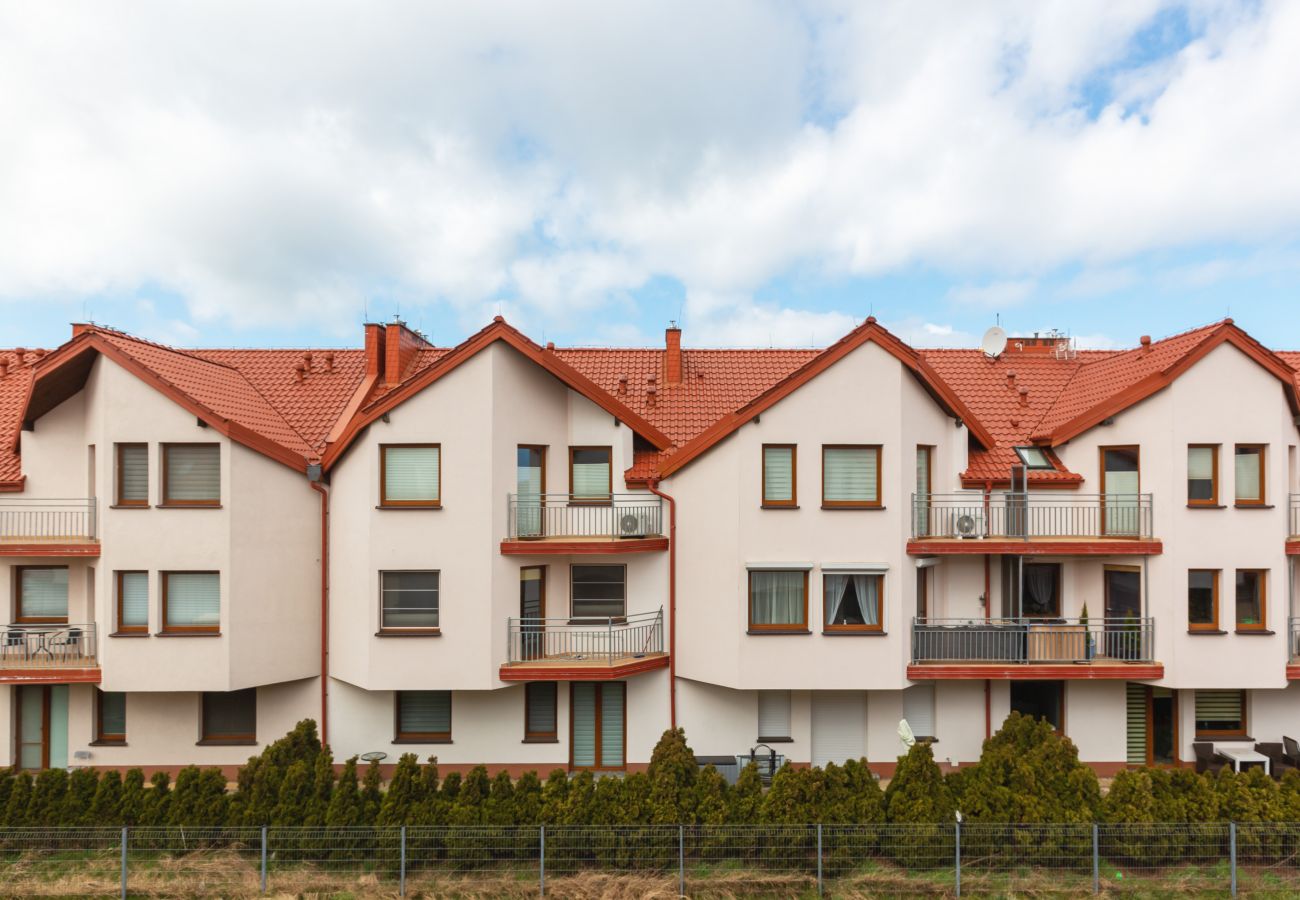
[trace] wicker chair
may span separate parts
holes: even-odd
[[[1285,736],[1283,738],[1283,749],[1284,755],[1288,763],[1294,767],[1300,770],[1300,744],[1295,739]]]
[[[1282,742],[1255,743],[1255,751],[1269,758],[1270,762],[1269,771],[1274,778],[1281,778],[1286,772],[1296,768],[1286,757],[1285,748]]]
[[[1207,773],[1218,774],[1227,764],[1227,760],[1215,751],[1213,743],[1209,742],[1194,742],[1192,746],[1196,757],[1195,766],[1196,773]]]

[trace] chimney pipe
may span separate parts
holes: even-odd
[[[384,374],[386,333],[384,325],[376,323],[366,323],[365,328],[365,345],[366,375],[377,377]]]
[[[1022,407],[1028,406],[1029,400],[1028,398],[1029,392],[1027,388],[1019,388],[1019,402]]]
[[[295,372],[296,380],[301,383],[305,380],[305,375],[307,368],[305,364],[300,362],[295,365]]]
[[[327,372],[333,372],[334,368],[335,354],[332,352],[328,352],[324,354],[324,359]]]
[[[1007,374],[1007,387],[1014,389],[1015,387],[1016,373],[1013,371],[1009,371]]]
[[[666,331],[665,336],[666,349],[664,359],[664,377],[665,383],[672,385],[681,383],[682,374],[681,330],[673,322]]]
[[[8,374],[9,364],[9,360],[7,359],[0,359],[0,378],[6,377]]]
[[[627,394],[628,379],[626,375],[618,377],[618,386],[617,390],[618,394],[623,395]]]
[[[1151,343],[1151,337],[1148,335],[1142,335],[1140,338],[1140,343],[1143,353],[1146,353],[1150,351]]]

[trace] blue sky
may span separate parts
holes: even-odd
[[[54,346],[68,337],[68,322],[88,318],[164,341],[198,346],[358,345],[361,321],[400,315],[439,343],[456,343],[500,311],[535,338],[570,344],[657,344],[669,319],[682,322],[686,345],[826,345],[869,314],[920,346],[971,346],[995,320],[1014,333],[1060,328],[1086,346],[1123,346],[1229,316],[1272,347],[1300,348],[1300,98],[1300,3],[1224,0],[958,4],[797,2],[573,3],[403,4],[359,21],[348,5],[221,3],[158,7],[128,20],[94,3],[69,12],[31,5],[0,8],[0,114],[8,124],[0,149],[0,345]]]

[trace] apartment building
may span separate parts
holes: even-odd
[[[445,768],[638,770],[664,728],[680,724],[701,756],[731,757],[761,745],[800,765],[865,756],[887,774],[900,751],[899,722],[930,739],[944,764],[968,764],[1011,709],[1047,717],[1101,773],[1132,764],[1190,764],[1193,741],[1275,740],[1300,733],[1293,557],[1300,554],[1297,470],[1300,354],[1270,351],[1228,320],[1124,351],[1077,351],[1057,336],[1012,338],[1001,351],[912,349],[871,319],[825,350],[684,350],[676,327],[653,350],[539,346],[499,318],[455,348],[435,348],[400,322],[366,326],[361,350],[182,350],[88,324],[57,350],[0,349],[0,585],[10,605],[0,636],[0,765],[177,768],[189,763],[233,768],[304,717],[317,718],[337,756],[436,755]]]

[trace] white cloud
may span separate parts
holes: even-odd
[[[853,316],[754,302],[755,289],[794,267],[840,277],[931,266],[957,275],[952,301],[996,309],[1025,300],[1044,273],[1067,263],[1122,279],[1126,261],[1143,252],[1215,242],[1287,242],[1300,234],[1300,3],[1190,0],[1187,15],[1203,34],[1178,53],[1134,67],[1125,62],[1132,38],[1173,0],[1090,3],[1011,0],[995,4],[810,2],[805,6],[748,2],[549,3],[391,4],[380,13],[344,3],[157,3],[124,14],[107,4],[3,4],[0,16],[0,298],[63,297],[157,286],[185,297],[196,323],[315,320],[349,329],[368,298],[390,297],[406,310],[444,300],[470,328],[499,307],[544,326],[615,310],[649,277],[670,276],[687,286],[686,324],[702,343],[827,343],[853,324]],[[1085,92],[1113,80],[1113,103],[1093,119],[1084,112]],[[1107,289],[1101,274],[1076,278],[1078,296]]]

